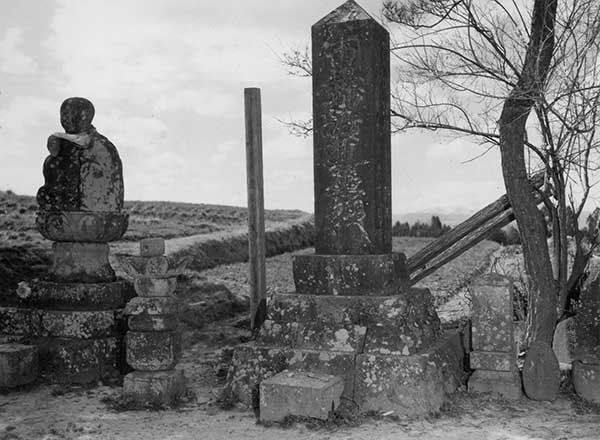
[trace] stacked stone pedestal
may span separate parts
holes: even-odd
[[[517,399],[522,395],[521,379],[517,366],[516,345],[514,341],[512,292],[512,283],[508,278],[495,274],[489,274],[480,278],[472,286],[472,301],[473,305],[472,322],[472,346],[473,350],[470,354],[470,365],[472,369],[476,370],[469,379],[468,386],[469,391],[497,393],[506,398]]]
[[[128,317],[128,331],[126,337],[126,362],[135,370],[124,377],[123,394],[132,398],[138,405],[171,405],[178,401],[185,392],[185,378],[182,370],[175,368],[181,356],[181,334],[178,327],[177,312],[177,302],[172,295],[176,287],[176,277],[182,266],[175,270],[169,268],[169,262],[164,255],[164,241],[160,239],[146,239],[140,243],[141,257],[129,257],[121,256],[121,262],[135,279],[134,284],[135,291],[139,296],[133,299],[127,304],[125,312]]]
[[[236,347],[227,380],[227,389],[245,406],[253,406],[253,397],[262,381],[286,369],[339,376],[344,380],[343,397],[356,403],[362,411],[377,410],[385,411],[394,410],[397,414],[416,415],[438,410],[450,392],[454,391],[459,384],[462,370],[463,351],[458,334],[442,334],[438,317],[433,306],[433,299],[428,289],[410,289],[398,296],[351,296],[280,294],[275,295],[269,307],[269,315],[256,341]]]
[[[52,266],[47,279],[21,286],[16,296],[4,297],[4,307],[0,307],[0,334],[7,340],[18,341],[37,346],[39,350],[39,373],[52,382],[69,383],[87,383],[118,376],[120,368],[123,364],[121,355],[124,324],[122,317],[122,309],[134,293],[127,281],[117,280],[108,260],[109,244],[101,240],[112,240],[121,236],[127,228],[127,215],[119,213],[71,212],[39,212],[37,220],[39,229],[45,237],[55,241],[52,248]]]

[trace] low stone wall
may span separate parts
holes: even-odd
[[[168,256],[176,258],[187,256],[192,256],[193,260],[187,268],[198,271],[215,267],[224,264],[229,264],[248,261],[249,257],[248,248],[248,237],[247,232],[240,232],[217,236],[213,238],[207,237],[207,239],[175,252]],[[314,242],[314,225],[312,217],[304,217],[294,222],[282,223],[266,228],[265,234],[266,248],[266,256],[269,257],[313,246]]]

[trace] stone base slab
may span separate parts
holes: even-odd
[[[587,364],[580,361],[575,361],[572,365],[572,378],[575,389],[578,395],[587,400],[595,403],[600,404],[600,364]]]
[[[109,246],[105,243],[56,242],[54,242],[52,249],[52,266],[50,269],[50,273],[55,281],[68,283],[77,282],[89,283],[112,282],[116,280],[115,273],[109,262]]]
[[[35,346],[19,344],[0,344],[0,388],[11,388],[27,384],[35,380],[38,374],[38,348]]]
[[[182,370],[178,369],[174,369],[166,371],[149,372],[135,371],[130,373],[125,376],[123,384],[123,395],[133,399],[137,404],[142,406],[149,405],[172,405],[178,402],[184,394],[186,389],[186,381]]]
[[[136,295],[130,282],[122,280],[105,283],[59,283],[47,281],[39,281],[31,283],[29,293],[20,297],[16,295],[0,296],[0,305],[26,307],[56,310],[107,310],[123,308],[128,301]]]
[[[28,337],[48,337],[89,339],[114,336],[122,324],[119,312],[115,310],[93,311],[79,311],[73,310],[63,311],[47,310],[31,308],[7,307],[0,307],[0,334],[13,336]]]
[[[63,242],[87,242],[106,243],[117,240],[123,236],[128,226],[129,214],[118,212],[63,211],[38,211],[36,219],[36,224],[37,228],[44,237],[52,241]]]
[[[284,420],[286,416],[308,417],[327,420],[330,415],[340,404],[340,398],[345,385],[342,377],[297,371],[285,370],[272,377],[261,382],[260,387],[260,420],[264,422],[279,422]]]
[[[468,381],[468,392],[476,392],[485,393],[489,392],[498,394],[503,397],[509,399],[518,399],[523,395],[520,375],[517,369],[513,367],[512,371],[476,370],[471,376]]]
[[[41,317],[42,311],[37,309],[14,307],[0,307],[0,334],[9,336],[20,337],[41,336]]]
[[[408,271],[404,254],[394,253],[393,254],[371,255],[298,255],[293,258],[293,274],[297,294],[352,296],[357,295],[369,295],[382,296],[399,294],[408,278]]]
[[[270,302],[268,318],[264,323],[258,338],[258,343],[264,345],[285,346],[302,349],[327,350],[342,352],[411,355],[431,345],[440,335],[440,323],[435,310],[432,296],[427,289],[410,289],[405,295],[387,296],[336,296],[289,294],[275,294]]]
[[[39,347],[40,357],[40,368],[42,375],[52,382],[59,383],[78,383],[82,384],[89,383],[103,379],[118,376],[117,365],[120,341],[114,337],[85,340],[58,338],[40,339],[34,342]]]
[[[462,372],[463,351],[458,334],[445,336],[429,348],[411,356],[393,355],[360,354],[320,350],[297,349],[286,347],[263,346],[250,343],[240,345],[235,348],[226,383],[226,390],[244,406],[250,407],[261,382],[284,370],[309,372],[317,374],[327,374],[341,377],[345,383],[342,397],[356,402],[362,411],[375,410],[394,410],[397,415],[425,414],[439,409],[446,395],[457,388]]]

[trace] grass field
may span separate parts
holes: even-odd
[[[135,241],[151,236],[156,237],[169,238],[231,230],[247,226],[247,209],[242,207],[157,201],[125,201],[125,209],[130,215],[128,229],[122,240]],[[35,216],[38,206],[35,197],[17,195],[9,191],[0,191],[0,244],[15,246],[27,244],[49,248],[50,242],[42,238],[35,228]],[[265,223],[281,222],[305,215],[301,210],[265,210]]]

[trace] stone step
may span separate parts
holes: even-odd
[[[13,343],[9,344],[0,344],[0,388],[12,388],[33,382],[38,377],[38,349],[36,346]]]

